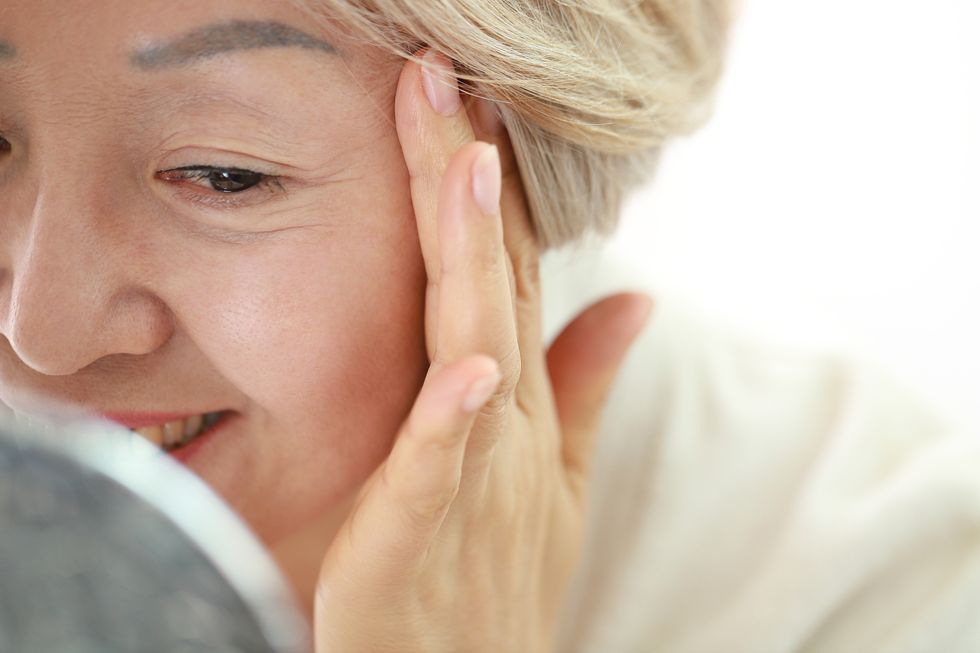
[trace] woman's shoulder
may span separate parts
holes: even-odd
[[[623,650],[718,651],[980,651],[980,630],[971,611],[980,601],[980,436],[948,421],[882,369],[833,350],[764,342],[742,331],[709,322],[679,298],[656,295],[654,315],[630,355],[611,395],[597,444],[589,533],[584,560],[563,616],[561,651]]]

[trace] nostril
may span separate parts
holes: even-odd
[[[69,284],[62,284],[61,292],[54,292],[49,284],[46,294],[35,285],[33,289],[19,288],[14,294],[5,311],[0,314],[0,325],[13,351],[24,365],[45,376],[70,376],[100,365],[113,366],[124,360],[141,358],[162,348],[172,337],[176,324],[172,314],[163,302],[146,293],[124,293],[99,296],[71,294]],[[0,290],[0,302],[4,298]]]
[[[18,301],[15,296],[4,316],[4,334],[14,354],[23,365],[37,373],[47,376],[69,376],[102,355],[97,354],[100,345],[84,332],[84,323],[81,319],[73,322],[62,314],[58,307],[45,305],[34,300],[29,305]]]
[[[85,366],[77,364],[70,358],[55,350],[36,346],[36,342],[25,343],[25,339],[18,337],[15,331],[7,339],[14,354],[25,366],[36,372],[45,376],[69,376]]]

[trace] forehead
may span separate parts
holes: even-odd
[[[0,12],[0,63],[28,69],[87,66],[91,75],[104,75],[130,67],[146,69],[190,62],[194,58],[219,57],[229,52],[267,47],[284,47],[326,54],[332,52],[326,26],[314,24],[310,17],[287,0],[210,0],[203,2],[144,0],[137,2],[113,0],[5,0]]]
[[[283,102],[330,99],[347,102],[351,94],[372,96],[371,107],[390,108],[401,59],[382,49],[353,42],[342,26],[315,21],[291,0],[137,0],[0,0],[0,99],[5,100],[8,112],[22,109],[40,121],[44,112],[84,121],[110,105],[122,112],[137,110],[136,106],[178,105],[184,97],[262,95],[266,104],[277,98]]]

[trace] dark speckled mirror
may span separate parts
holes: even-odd
[[[207,652],[304,653],[310,650],[308,631],[281,575],[256,538],[235,515],[203,482],[137,435],[102,422],[68,425],[54,421],[28,424],[0,415],[0,651],[22,653],[176,653]]]

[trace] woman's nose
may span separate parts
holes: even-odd
[[[7,243],[0,246],[0,330],[22,362],[39,373],[52,376],[73,374],[102,358],[116,354],[148,354],[169,340],[173,327],[172,316],[161,300],[135,282],[133,271],[137,255],[124,249],[124,240],[111,232],[107,220],[100,220],[96,210],[85,211],[77,199],[51,193],[38,192],[28,218],[13,216],[13,222],[19,229]]]

